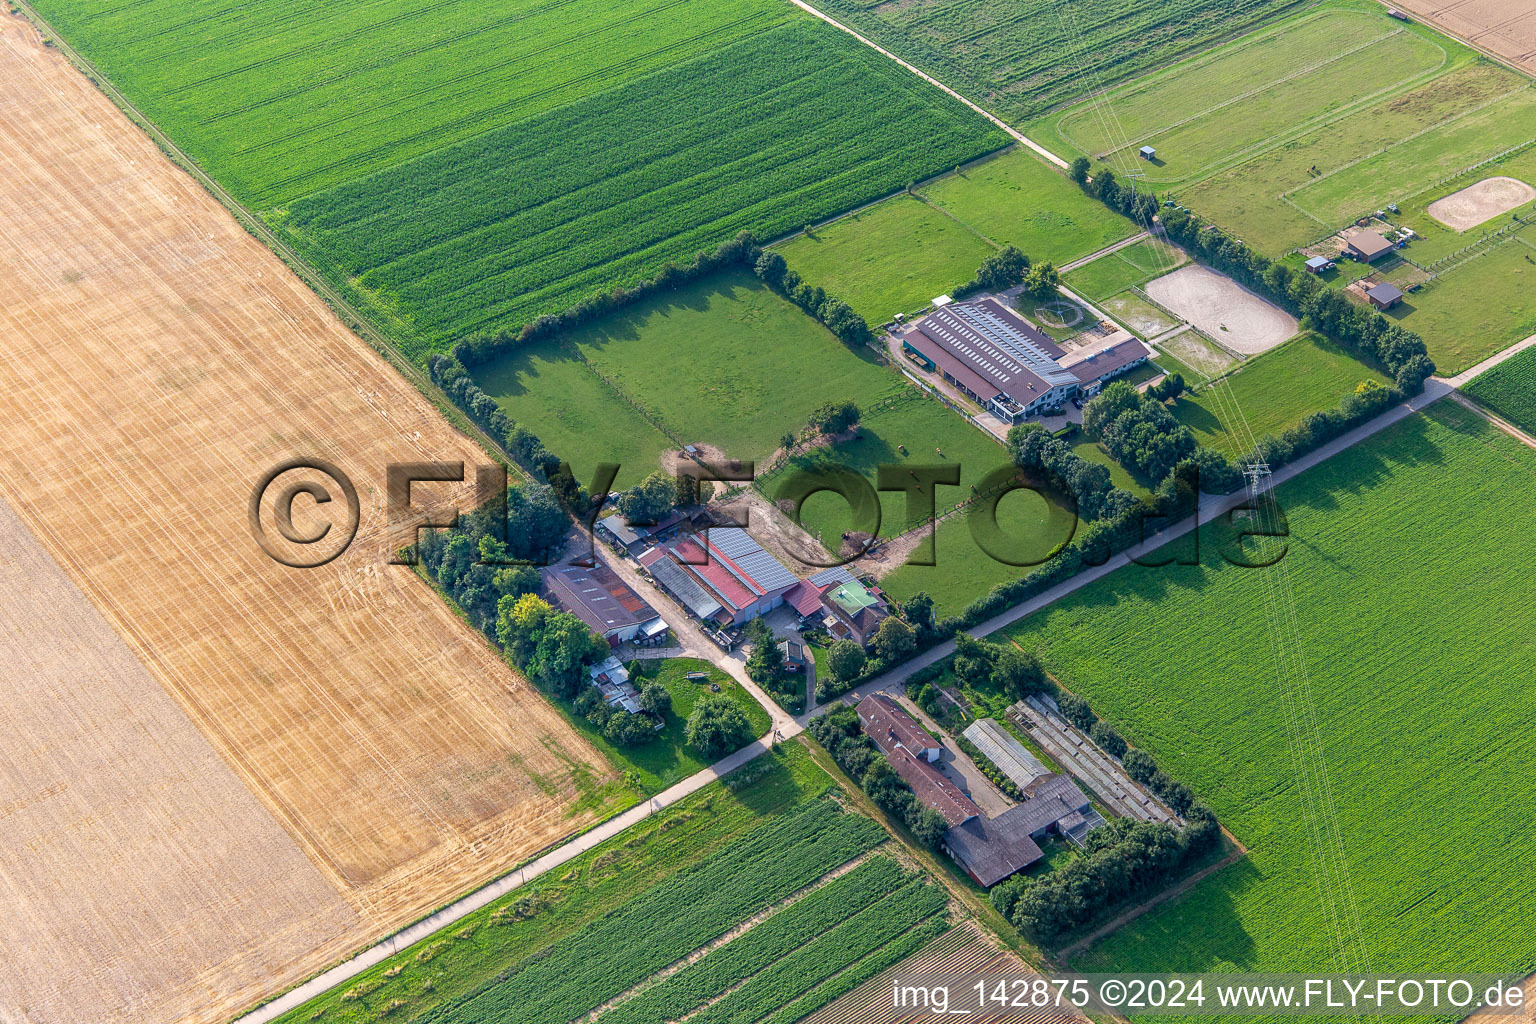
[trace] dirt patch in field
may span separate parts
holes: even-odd
[[[1155,307],[1127,290],[1099,303],[1109,315],[1117,319],[1142,337],[1150,337],[1172,329],[1177,325],[1176,321]]]
[[[1191,368],[1210,377],[1216,377],[1231,367],[1236,361],[1231,355],[1212,346],[1197,333],[1187,328],[1180,333],[1158,341],[1158,351],[1167,353]]]
[[[1296,334],[1298,322],[1283,310],[1225,276],[1196,263],[1147,283],[1144,289],[1153,300],[1204,331],[1221,344],[1245,355],[1252,355],[1273,348]]]
[[[609,779],[611,770],[553,709],[406,567],[386,565],[395,535],[384,519],[384,468],[396,461],[487,461],[293,275],[19,19],[0,19],[0,273],[6,284],[0,311],[1,497],[228,767],[218,770],[164,725],[147,726],[110,767],[94,756],[59,764],[70,728],[87,747],[114,727],[93,704],[124,684],[120,673],[60,692],[11,738],[0,785],[29,800],[49,770],[89,802],[55,801],[58,831],[42,840],[25,829],[0,829],[0,862],[17,865],[54,850],[35,870],[5,872],[5,900],[15,924],[0,942],[0,1019],[42,1022],[217,1021],[323,967],[340,952],[384,935],[592,821],[594,813],[570,811],[579,789]],[[293,570],[266,557],[254,541],[245,510],[259,476],[292,456],[323,457],[356,483],[361,526],[348,552],[321,569]],[[289,871],[292,854],[249,809],[257,800],[310,865]],[[469,505],[472,487],[424,486],[413,497]],[[8,696],[34,683],[14,657],[0,671]],[[247,830],[271,863],[256,865],[227,829]],[[186,775],[165,780],[165,758],[185,758]],[[68,851],[104,828],[103,848]],[[149,786],[154,797],[137,817],[127,811]],[[121,870],[102,870],[103,856],[135,861]],[[88,805],[115,809],[84,820]],[[249,792],[229,790],[230,770]]]
[[[1416,14],[1432,25],[1471,42],[1509,61],[1528,73],[1536,75],[1536,11],[1527,0],[1467,0],[1448,5],[1444,0],[1393,0],[1398,9]]]
[[[1508,176],[1496,176],[1483,180],[1428,204],[1426,212],[1437,221],[1456,231],[1465,231],[1518,208],[1536,197],[1536,190],[1523,181]]]

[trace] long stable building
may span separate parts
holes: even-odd
[[[711,620],[725,626],[740,625],[783,604],[785,595],[801,581],[740,527],[712,527],[699,534],[654,547],[640,556],[639,561],[663,588],[700,620]]]
[[[1145,344],[1121,331],[1098,343],[1068,351],[999,302],[990,298],[977,301],[946,304],[914,325],[903,339],[903,351],[930,371],[934,372],[1010,424],[1059,406],[1076,395],[1095,395],[1106,382],[1146,362],[1152,354]]]

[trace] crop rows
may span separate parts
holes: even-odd
[[[871,907],[897,906],[883,902],[904,886],[902,872],[893,861],[879,856],[817,890],[695,963],[599,1017],[601,1024],[650,1024],[656,1020],[676,1020],[737,984],[789,956],[822,933],[837,935]]]
[[[631,0],[621,5],[602,0],[434,0],[425,4],[400,0],[309,0],[256,4],[167,0],[61,2],[43,0],[37,5],[63,35],[101,67],[139,106],[240,199],[260,210],[281,207],[304,195],[616,86],[783,22],[790,11],[776,0]]]
[[[426,343],[442,343],[479,328],[519,325],[540,313],[563,308],[586,294],[651,276],[667,261],[682,261],[745,228],[766,239],[826,217],[1007,143],[1001,131],[847,36],[818,23],[797,22],[760,34],[626,88],[604,93],[297,202],[284,221],[300,247],[341,281],[356,278],[407,314]]]
[[[1021,120],[1169,62],[1183,54],[1297,5],[1296,0],[1083,0],[1020,5],[1012,0],[944,0],[919,4],[894,4],[879,0],[827,0],[822,6],[830,13],[964,92],[984,101],[1011,119]]]
[[[1503,418],[1530,433],[1536,434],[1536,347],[1527,349],[1477,377],[1462,390]]]
[[[1272,569],[1245,569],[1224,562],[1219,536],[1201,544],[1202,565],[1123,568],[1008,631],[1024,647],[1038,651],[1053,675],[1089,700],[1100,715],[1210,803],[1250,854],[1172,903],[1155,909],[1088,950],[1073,966],[1082,970],[1301,970],[1319,963],[1368,961],[1379,972],[1429,970],[1448,962],[1473,970],[1527,972],[1536,961],[1536,938],[1528,928],[1536,841],[1530,791],[1508,780],[1523,777],[1531,637],[1536,628],[1536,512],[1529,498],[1536,454],[1456,403],[1440,402],[1283,484],[1277,491],[1291,537],[1283,561]],[[1320,740],[1311,770],[1327,774],[1332,797],[1314,802],[1296,781],[1292,725],[1297,714],[1313,720]],[[1308,687],[1275,679],[1276,645],[1305,653]],[[1343,860],[1353,891],[1319,886],[1313,865],[1317,857]],[[1357,915],[1363,942],[1338,939],[1328,923],[1335,914]],[[1319,849],[1312,828],[1325,820],[1340,830],[1340,846]],[[1284,585],[1295,610],[1277,625],[1268,610]],[[1429,835],[1469,837],[1468,842],[1421,843]]]
[[[751,1024],[763,1017],[765,1009],[779,1007],[815,987],[937,915],[947,902],[943,889],[915,877],[891,895],[835,929],[813,940],[754,976],[722,998],[690,1017],[691,1024]]]
[[[534,959],[512,967],[499,978],[431,1018],[443,1024],[539,1024],[578,1017],[722,934],[735,924],[801,888],[829,870],[882,841],[885,833],[870,820],[844,813],[830,802],[817,802],[758,829],[727,850],[653,888],[584,929],[551,946]]]

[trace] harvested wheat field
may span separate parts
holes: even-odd
[[[105,762],[91,729],[131,699],[131,663],[9,709],[0,809],[27,805],[33,835],[75,833],[83,854],[40,857],[24,830],[0,829],[6,916],[0,924],[0,1022],[218,1020],[429,910],[591,821],[573,800],[609,777],[597,754],[406,567],[388,566],[382,483],[387,462],[485,460],[304,286],[20,19],[0,20],[0,272],[7,284],[0,310],[0,392],[7,429],[0,433],[0,496],[216,753],[207,757],[163,706],[144,722],[143,763]],[[320,569],[291,569],[266,558],[251,536],[246,507],[258,477],[293,455],[329,459],[355,480],[362,505],[358,538],[343,556]],[[7,587],[3,601],[36,616],[79,612],[39,597],[29,585]],[[430,495],[469,504],[468,487],[418,486],[418,505]],[[10,692],[29,669],[13,656],[0,671]],[[149,791],[158,801],[137,816],[120,812]],[[96,915],[116,919],[93,930],[78,923]],[[57,786],[69,800],[44,799]]]
[[[1527,73],[1536,74],[1536,11],[1527,0],[1392,0],[1398,9],[1420,16],[1431,25],[1468,41],[1508,61]]]

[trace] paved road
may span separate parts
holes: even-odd
[[[789,0],[797,6],[818,18],[842,30],[924,80],[985,117],[1016,140],[1052,163],[1064,169],[1069,166],[1067,161],[1028,138],[1011,126],[955,90],[857,32],[802,0]]]

